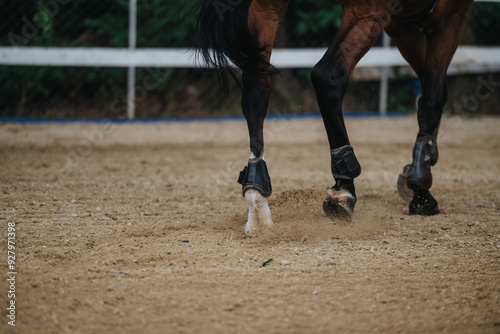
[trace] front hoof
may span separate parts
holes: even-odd
[[[354,207],[356,202],[356,198],[350,194],[347,190],[336,190],[332,188],[327,191],[327,197],[323,203],[323,209],[328,218],[339,221],[347,223],[351,223]]]
[[[413,198],[409,206],[409,215],[424,215],[429,216],[439,214],[441,213],[438,207],[438,203],[428,190],[422,190],[416,186],[412,187],[414,194]]]

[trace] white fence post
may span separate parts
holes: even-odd
[[[127,115],[128,119],[135,119],[135,66],[131,64],[128,68],[128,77],[127,84],[128,88],[127,103]],[[132,53],[136,48],[136,39],[137,17],[137,0],[130,0],[129,17],[129,35],[128,48]]]

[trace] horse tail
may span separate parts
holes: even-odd
[[[197,30],[193,46],[195,50],[205,61],[208,65],[216,68],[219,79],[225,90],[227,90],[227,83],[226,72],[235,78],[235,73],[231,62],[244,72],[256,78],[267,77],[279,72],[270,64],[264,53],[268,46],[259,44],[256,29],[250,28],[248,22],[250,5],[253,0],[203,0],[197,22]]]

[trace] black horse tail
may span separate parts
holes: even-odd
[[[203,0],[197,22],[197,30],[193,46],[198,54],[204,59],[208,66],[212,66],[216,68],[219,79],[226,92],[227,90],[227,73],[236,78],[232,63],[244,72],[256,78],[267,77],[279,72],[267,61],[264,53],[267,45],[259,45],[256,32],[248,25],[249,10],[252,0]]]

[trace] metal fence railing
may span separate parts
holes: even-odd
[[[50,0],[43,2],[28,0],[17,2],[0,0],[0,35],[0,83],[3,94],[0,98],[0,116],[89,117],[160,117],[207,114],[230,114],[238,111],[238,88],[235,83],[229,99],[223,100],[214,71],[202,70],[187,50],[191,42],[195,15],[190,8],[195,1],[173,3],[162,0],[119,0],[108,2],[93,0]],[[306,69],[312,67],[320,58],[337,28],[340,8],[329,1],[294,0],[278,37],[272,61],[276,66],[285,70],[281,77],[275,78],[276,93],[272,101],[272,108],[294,112],[311,111],[316,108]],[[350,89],[353,96],[360,96],[359,105],[346,106],[353,109],[378,110],[407,110],[413,107],[415,91],[414,80],[404,61],[388,39],[381,38],[375,47],[361,61]],[[474,75],[500,72],[500,38],[496,33],[500,27],[500,1],[476,2],[471,8],[466,33],[449,72],[453,75]],[[372,94],[378,85],[379,94]],[[289,94],[295,90],[302,94]],[[402,100],[394,100],[392,94]]]

